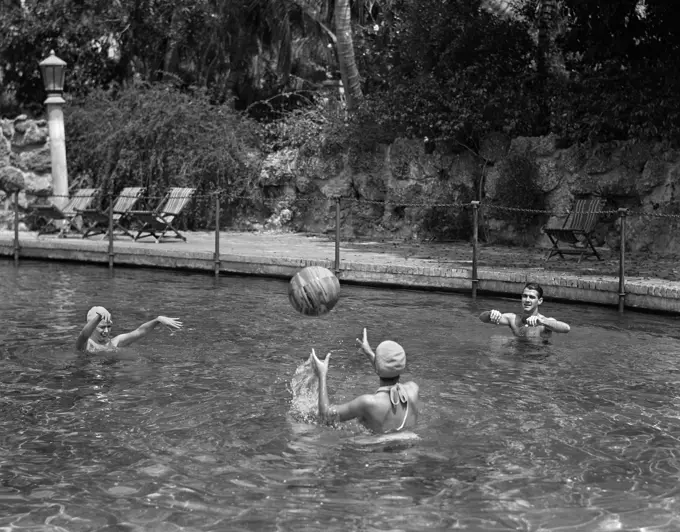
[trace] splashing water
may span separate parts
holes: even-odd
[[[296,420],[308,423],[317,421],[318,407],[318,379],[313,370],[311,356],[303,362],[297,367],[290,386],[293,397],[291,403],[291,414]]]

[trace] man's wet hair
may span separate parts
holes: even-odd
[[[524,289],[535,290],[538,294],[539,298],[543,298],[543,290],[539,283],[533,282],[528,282],[524,287]]]

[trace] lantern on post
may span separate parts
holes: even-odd
[[[65,137],[63,106],[65,102],[62,96],[64,87],[65,69],[67,63],[56,56],[53,49],[47,58],[39,63],[47,98],[44,103],[47,105],[48,125],[50,144],[53,197],[52,201],[59,206],[65,205],[68,199],[68,175],[67,171]]]
[[[49,57],[39,63],[44,84],[44,88],[48,95],[48,100],[44,103],[49,103],[50,98],[56,97],[59,103],[65,103],[62,97],[64,83],[66,62],[56,56],[54,50],[51,50]]]

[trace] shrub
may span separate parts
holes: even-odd
[[[77,179],[116,193],[126,186],[145,186],[150,197],[160,197],[170,186],[192,186],[197,189],[196,198],[186,219],[192,228],[201,228],[207,225],[212,214],[213,201],[205,196],[211,191],[223,189],[233,196],[255,196],[259,194],[259,153],[257,149],[257,125],[226,105],[213,105],[203,90],[181,91],[169,84],[137,84],[119,91],[96,91],[81,100],[71,103],[65,114],[69,149],[67,154],[70,173]],[[248,207],[249,201],[231,202],[238,206]]]

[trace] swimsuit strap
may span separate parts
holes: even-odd
[[[398,383],[392,386],[383,386],[377,389],[376,393],[383,392],[389,393],[392,405],[396,406],[400,403],[408,403],[408,397],[403,387],[400,383]]]
[[[395,408],[400,403],[404,403],[406,406],[403,420],[397,431],[398,432],[402,430],[405,425],[408,415],[409,404],[408,401],[408,397],[403,387],[400,383],[398,383],[392,386],[381,386],[375,393],[384,392],[389,393],[391,403]]]
[[[397,428],[397,432],[401,431],[404,427],[408,416],[409,404],[410,403],[406,402],[406,407],[404,417],[402,422],[400,426]]]

